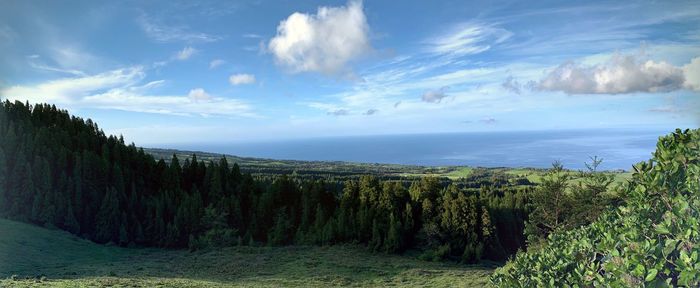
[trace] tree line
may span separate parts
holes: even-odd
[[[358,243],[378,252],[399,253],[411,248],[423,251],[420,257],[429,260],[451,259],[472,263],[485,259],[500,261],[522,249],[526,243],[524,232],[530,209],[531,186],[494,185],[483,181],[458,184],[433,177],[425,177],[410,183],[364,175],[355,180],[307,179],[286,175],[252,176],[224,158],[217,161],[199,161],[195,155],[183,160],[174,156],[169,161],[157,160],[133,144],[126,145],[122,137],[108,136],[93,121],[71,116],[68,112],[46,104],[30,105],[26,103],[6,101],[0,104],[0,216],[62,229],[99,243],[112,243],[123,246],[146,246],[199,249],[227,245],[269,245]]]

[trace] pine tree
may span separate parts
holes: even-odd
[[[74,234],[78,234],[80,231],[80,225],[76,219],[72,204],[71,204],[69,200],[64,217],[63,225],[67,231],[68,231]]]
[[[291,237],[291,226],[287,214],[282,209],[277,215],[274,226],[268,234],[268,241],[270,245],[283,245],[288,244]]]
[[[35,193],[35,188],[33,180],[33,174],[30,165],[21,154],[17,157],[18,161],[26,161],[16,163],[15,172],[9,175],[13,176],[10,181],[9,198],[10,206],[9,213],[12,218],[21,220],[25,220],[29,218],[32,211],[31,207],[32,197]]]
[[[8,209],[7,204],[7,178],[8,174],[6,156],[5,158],[5,153],[2,147],[0,147],[0,217],[4,216]],[[0,106],[0,111],[4,111],[3,110]]]
[[[497,234],[491,220],[491,217],[488,210],[484,208],[482,212],[481,222],[482,230],[481,235],[482,239],[482,243],[484,243],[484,249],[483,256],[491,260],[498,261],[504,260],[506,256]]]
[[[382,246],[382,236],[377,223],[376,219],[374,219],[372,223],[372,234],[371,239],[368,245],[372,251],[380,251]]]
[[[555,162],[551,168],[542,179],[542,182],[530,197],[533,209],[529,216],[529,219],[526,225],[526,232],[529,245],[535,245],[547,237],[552,232],[568,225],[567,220],[567,215],[571,210],[571,200],[570,196],[566,191],[568,187],[569,174],[563,168],[561,164]]]
[[[395,217],[393,213],[391,213],[389,219],[389,229],[386,240],[384,244],[386,253],[395,253],[402,250],[402,245],[401,241],[402,235],[402,228],[401,230],[402,225],[400,221]]]
[[[125,222],[123,222],[120,224],[119,233],[119,245],[121,246],[125,246],[129,244],[129,239],[127,231]]]
[[[116,190],[112,187],[110,187],[105,194],[96,219],[96,228],[94,238],[95,241],[99,243],[106,243],[112,241],[117,243],[119,239],[120,221],[120,212],[119,201]]]

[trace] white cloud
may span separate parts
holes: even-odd
[[[293,72],[305,72],[310,71],[331,74],[341,72],[349,61],[365,53],[371,49],[369,41],[369,27],[360,1],[351,1],[346,6],[338,7],[320,7],[315,15],[296,12],[291,15],[285,20],[281,21],[277,29],[277,35],[271,39],[268,46],[269,50],[275,57],[278,64],[288,67]]]
[[[693,77],[694,66],[693,62],[682,68],[675,66],[664,61],[656,62],[652,60],[644,61],[633,55],[613,55],[606,63],[588,66],[581,65],[573,62],[566,62],[557,67],[540,80],[536,87],[541,90],[562,91],[571,94],[617,94],[641,92],[653,93],[674,91],[686,87],[695,87],[693,80],[687,81],[688,77]]]
[[[189,46],[187,46],[180,51],[176,53],[175,58],[178,60],[186,60],[188,59],[198,51],[196,49]]]
[[[35,69],[53,72],[57,72],[79,76],[87,76],[86,71],[95,70],[96,67],[100,67],[105,61],[85,51],[78,46],[61,43],[53,43],[46,46],[50,47],[48,48],[44,55],[33,54],[26,57],[29,66]]]
[[[214,116],[230,116],[257,117],[251,110],[250,106],[238,100],[211,96],[202,89],[193,89],[187,96],[173,95],[162,95],[156,96],[144,95],[130,91],[126,89],[112,89],[107,92],[93,95],[84,98],[79,104],[95,108],[120,110],[127,111],[149,113],[177,115],[187,116],[191,115]]]
[[[257,117],[248,104],[236,99],[212,96],[201,88],[193,89],[186,95],[150,95],[149,90],[158,87],[163,84],[163,80],[152,81],[141,85],[139,84],[146,76],[143,67],[133,67],[104,72],[91,76],[57,79],[34,85],[26,85],[12,86],[0,91],[0,98],[11,100],[28,101],[32,103],[52,103],[68,109],[93,108],[102,109],[110,109],[137,112],[179,115],[205,115],[228,116]]]
[[[422,95],[421,100],[425,102],[432,103],[440,103],[442,99],[448,96],[444,91],[444,89],[439,89],[441,90],[432,90],[427,92]]]
[[[209,69],[214,69],[226,63],[226,61],[221,59],[213,59],[209,64]]]
[[[236,85],[251,84],[256,82],[256,79],[254,75],[250,74],[234,74],[229,77],[229,81],[231,85]]]
[[[210,95],[202,88],[198,88],[190,90],[188,96],[193,102],[208,101],[212,99],[211,95]]]
[[[179,41],[191,43],[192,42],[214,42],[220,40],[221,37],[204,33],[193,31],[186,26],[182,26],[166,25],[154,19],[148,17],[147,15],[143,14],[137,20],[138,23],[147,36],[153,40],[159,42],[174,42]]]
[[[493,45],[501,43],[505,41],[514,34],[507,30],[486,25],[474,23],[464,23],[458,25],[453,28],[449,32],[429,40],[427,42],[430,52],[437,54],[449,54],[457,56],[473,54],[477,54],[490,49]]]
[[[47,71],[63,73],[78,76],[85,76],[86,74],[82,71],[75,69],[66,69],[58,67],[50,66],[41,61],[39,55],[31,55],[27,57],[29,66],[35,69]]]
[[[142,67],[133,67],[131,68],[114,70],[94,75],[74,78],[65,78],[46,82],[31,86],[12,86],[0,92],[3,98],[11,100],[24,100],[35,103],[43,103],[47,102],[59,104],[68,104],[73,103],[93,92],[119,87],[129,87],[139,82],[146,76]]]
[[[133,89],[142,90],[140,89],[146,90],[154,88],[160,87],[167,81],[163,80],[155,80],[157,81],[152,81],[145,84],[141,86],[133,87]]]
[[[700,56],[692,59],[690,63],[683,66],[683,71],[685,78],[684,86],[688,89],[700,91]]]

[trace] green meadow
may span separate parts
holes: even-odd
[[[93,287],[97,286],[118,287],[316,287],[342,286],[363,287],[391,286],[412,287],[484,287],[493,268],[481,266],[471,266],[453,263],[420,261],[411,255],[391,255],[367,252],[366,248],[354,245],[266,247],[232,247],[206,251],[171,250],[148,248],[125,248],[101,245],[79,238],[68,233],[4,219],[0,219],[0,279],[0,287]]]

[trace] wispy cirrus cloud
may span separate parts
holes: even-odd
[[[53,72],[57,72],[62,73],[79,76],[85,76],[86,74],[82,71],[75,69],[57,67],[48,65],[41,60],[41,56],[34,54],[35,55],[30,55],[26,57],[28,61],[29,66],[35,69]]]
[[[161,86],[165,81],[159,80],[141,84],[146,77],[146,71],[143,67],[135,66],[79,77],[57,79],[32,85],[17,85],[8,87],[0,91],[0,96],[4,99],[11,100],[28,101],[32,103],[53,103],[69,109],[91,108],[96,109],[107,109],[148,113],[183,115],[230,116],[237,117],[258,117],[252,110],[250,105],[240,100],[213,96],[201,88],[196,88],[183,95],[153,95],[150,91],[154,88]]]
[[[154,17],[150,17],[144,13],[139,16],[136,21],[148,37],[157,42],[184,42],[188,43],[201,42],[215,42],[221,40],[222,37],[215,35],[194,31],[186,25],[177,25],[162,23],[162,21]]]
[[[225,64],[226,62],[225,60],[221,59],[215,59],[211,61],[210,61],[209,65],[209,69],[214,69],[220,66]]]
[[[509,39],[514,34],[505,29],[492,25],[481,23],[461,23],[450,28],[448,32],[425,41],[428,51],[435,54],[446,55],[461,56],[481,53],[488,50],[493,46],[501,43]]]
[[[198,52],[195,48],[188,46],[186,47],[185,47],[181,50],[177,52],[174,56],[175,59],[180,60],[186,60],[188,59]]]

